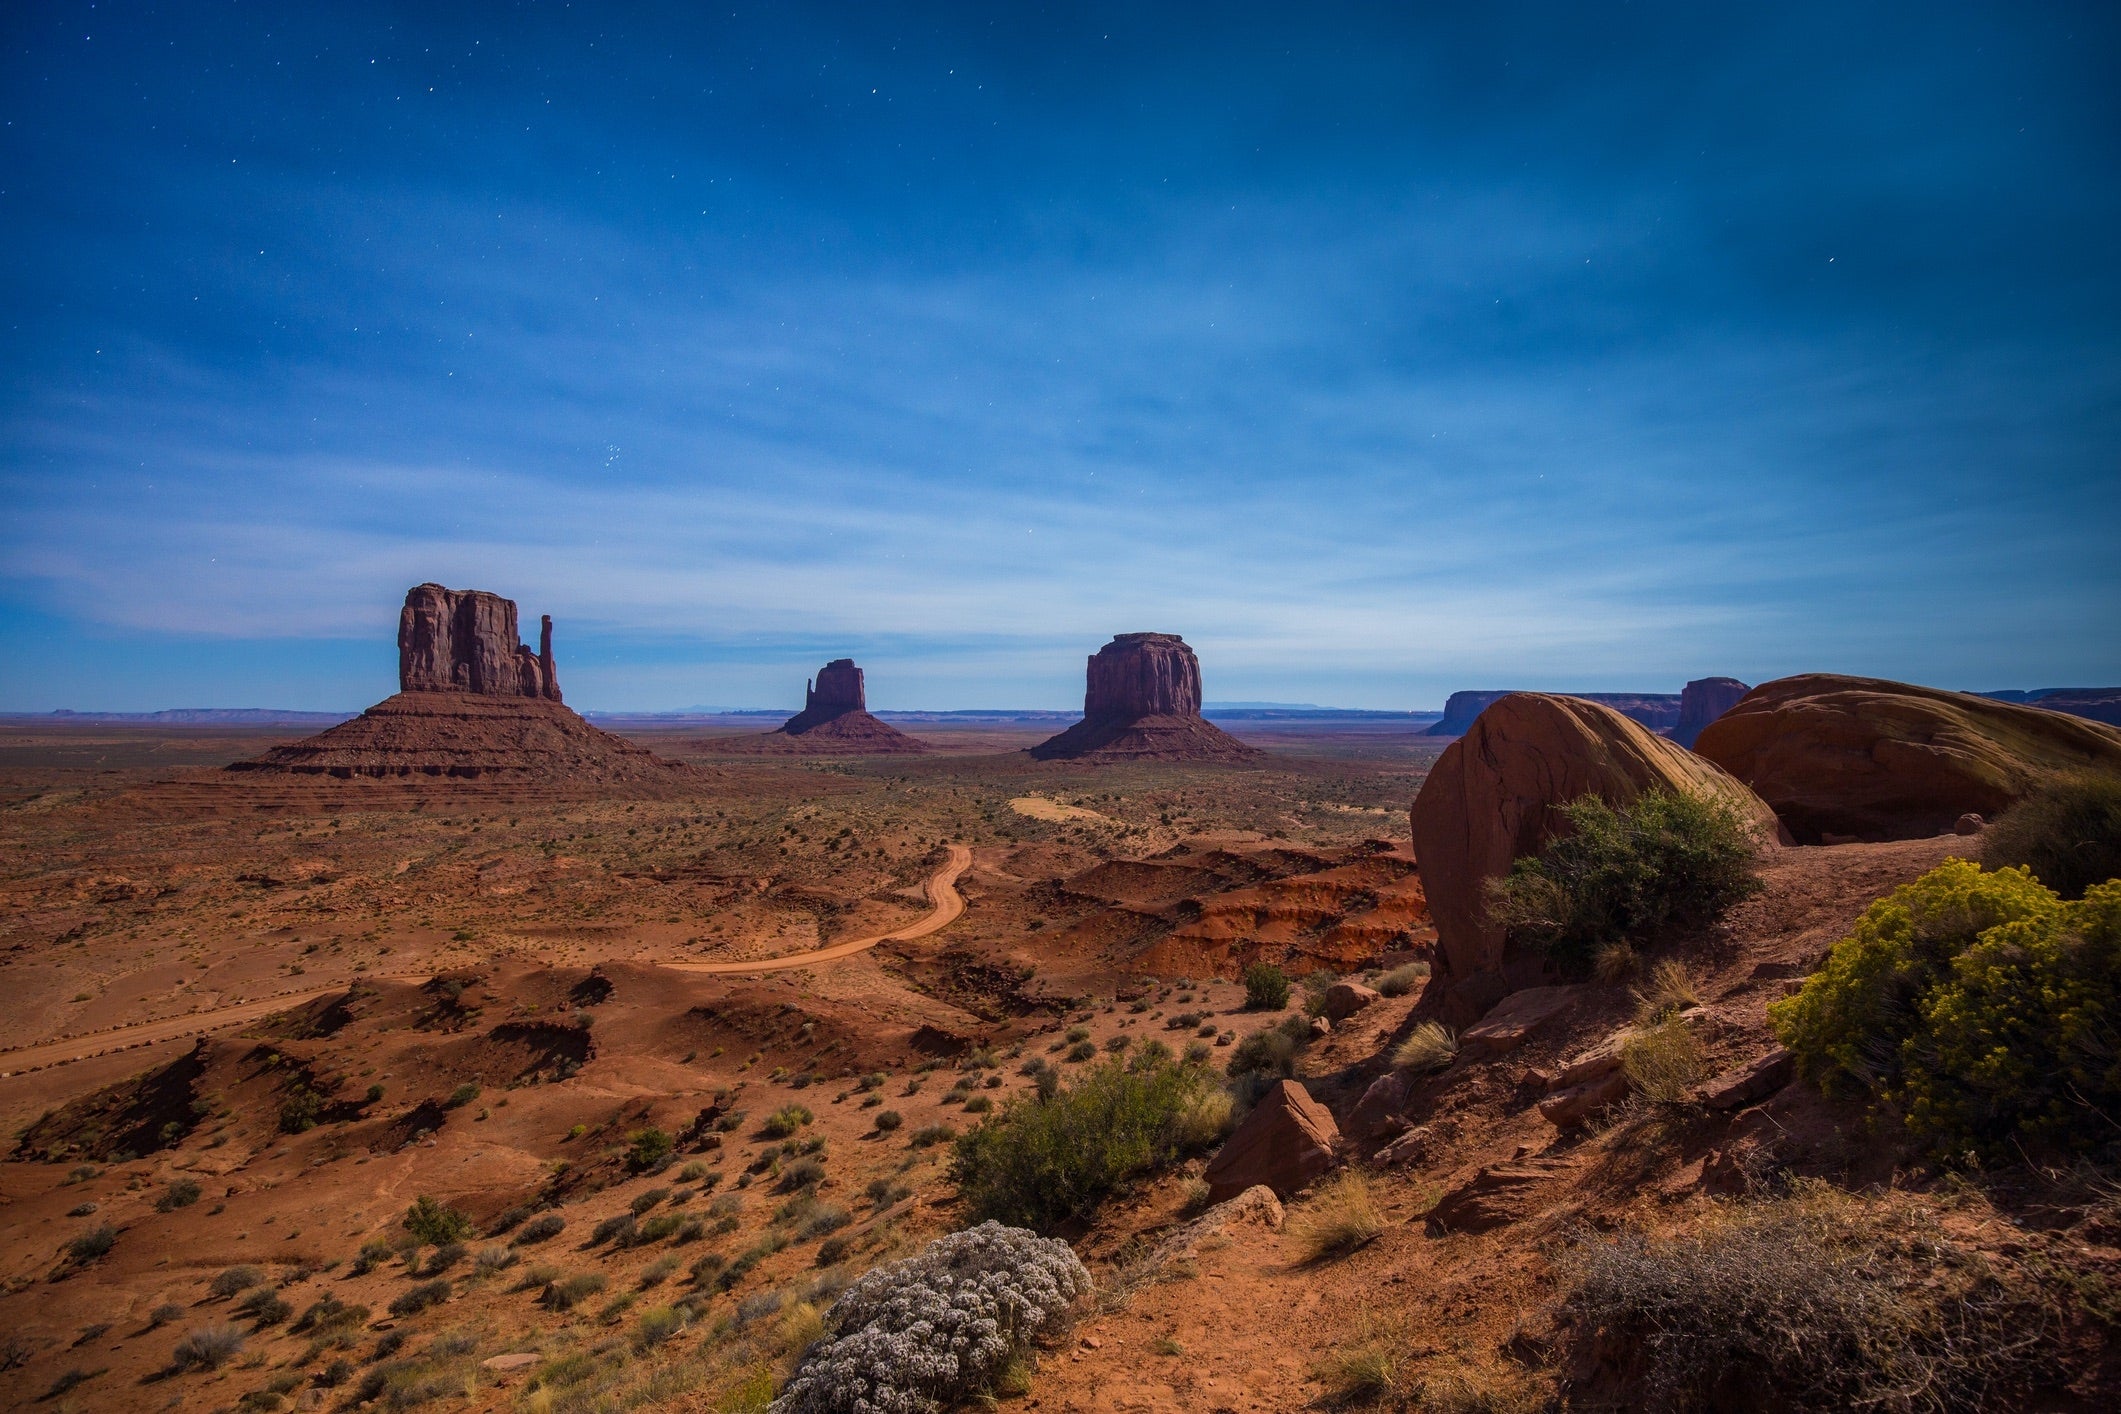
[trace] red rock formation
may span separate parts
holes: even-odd
[[[1575,693],[1568,696],[1609,707],[1655,732],[1665,732],[1674,728],[1681,719],[1682,699],[1681,695],[1638,693]],[[1514,690],[1466,690],[1452,693],[1447,700],[1443,718],[1424,733],[1431,736],[1458,736],[1464,734],[1481,712],[1494,703],[1512,694]]]
[[[1331,1168],[1340,1136],[1333,1114],[1313,1098],[1301,1083],[1284,1079],[1268,1091],[1210,1161],[1202,1176],[1208,1186],[1210,1203],[1233,1197],[1256,1185],[1268,1186],[1284,1199],[1291,1197]]]
[[[1565,821],[1557,808],[1590,793],[1622,806],[1654,787],[1712,793],[1733,800],[1772,840],[1776,821],[1764,802],[1708,762],[1608,708],[1581,699],[1525,693],[1508,696],[1484,710],[1465,736],[1445,750],[1426,780],[1410,811],[1414,849],[1439,939],[1429,995],[1442,997],[1445,1021],[1463,1026],[1479,1018],[1505,994],[1550,980],[1544,956],[1507,953],[1505,931],[1485,919],[1485,881],[1506,873],[1515,858],[1535,854]]]
[[[930,746],[876,718],[866,710],[864,672],[851,658],[828,661],[813,683],[806,683],[805,708],[772,733],[716,741],[710,749],[741,754],[903,754],[927,752]]]
[[[1036,759],[1177,759],[1181,760],[1248,759],[1260,754],[1201,718],[1201,678],[1197,657],[1180,636],[1157,633],[1120,634],[1088,659],[1084,720],[1029,751]]]
[[[427,582],[408,590],[399,626],[400,689],[407,692],[466,692],[479,695],[539,698],[556,702],[561,701],[552,658],[550,617],[544,617],[540,652],[534,655],[518,641],[516,603],[486,591],[455,591]]]
[[[1825,836],[1871,840],[1927,836],[1951,830],[1966,812],[1990,818],[2053,773],[2090,769],[2121,772],[2121,729],[2058,712],[1884,680],[1817,674],[1782,679],[1761,686],[1703,732],[1694,749],[1758,791],[1802,844],[1822,843]]]
[[[1717,677],[1691,681],[1686,684],[1681,695],[1678,724],[1670,731],[1671,738],[1683,746],[1692,747],[1703,729],[1737,704],[1751,689],[1747,684],[1731,678]]]

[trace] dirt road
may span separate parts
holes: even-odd
[[[73,1037],[36,1043],[0,1052],[0,1078],[124,1050],[226,1030],[345,991],[350,983],[339,983]],[[725,962],[678,962],[662,964],[674,970],[713,974],[753,974],[829,963],[862,953],[886,941],[908,940],[933,934],[961,917],[966,905],[955,884],[972,862],[970,847],[952,844],[945,864],[925,882],[932,912],[917,922],[885,934],[841,942],[808,952],[772,958]],[[359,980],[425,981],[424,973]]]

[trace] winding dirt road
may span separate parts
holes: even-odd
[[[125,1050],[222,1031],[347,990],[351,982],[340,983],[127,1026],[0,1051],[0,1078]],[[966,905],[955,884],[971,864],[971,849],[952,843],[945,863],[924,885],[932,909],[926,917],[903,928],[875,936],[845,941],[807,952],[769,958],[724,962],[672,962],[660,964],[673,970],[711,974],[753,974],[824,964],[855,956],[888,941],[904,941],[935,934],[961,916]],[[427,973],[391,975],[366,974],[357,980],[425,981]]]

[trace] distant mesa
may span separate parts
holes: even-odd
[[[1201,714],[1202,691],[1199,663],[1192,649],[1177,635],[1148,632],[1120,634],[1088,659],[1084,720],[1028,751],[1037,760],[1251,760],[1262,754],[1206,721]]]
[[[2037,707],[2121,727],[2121,687],[2101,688],[2050,688],[2025,691],[1994,691],[1974,694],[1992,700]]]
[[[1797,841],[1804,844],[1913,838],[1949,832],[1966,812],[1992,818],[2043,779],[2057,773],[2084,770],[2121,771],[2121,729],[2056,711],[1890,681],[1814,673],[1777,680],[1756,688],[1699,736],[1694,750],[1747,784],[1768,802]]]
[[[1615,693],[1569,693],[1571,698],[1599,703],[1653,731],[1669,735],[1680,724],[1682,713],[1682,696],[1677,694]],[[1448,737],[1464,735],[1484,709],[1518,690],[1473,690],[1453,692],[1447,700],[1443,718],[1425,733],[1431,736]]]
[[[838,755],[913,754],[931,751],[930,745],[883,722],[866,711],[865,674],[850,657],[829,661],[806,687],[804,708],[771,733],[711,739],[702,748],[720,753]]]
[[[1737,705],[1751,689],[1747,684],[1729,677],[1713,677],[1688,682],[1680,695],[1679,720],[1669,734],[1678,744],[1691,748],[1705,728]]]
[[[486,591],[454,591],[430,582],[409,590],[399,621],[400,692],[331,729],[228,767],[232,771],[347,779],[421,779],[518,781],[543,785],[648,785],[683,781],[691,768],[665,760],[620,737],[593,727],[561,702],[553,653],[551,618],[543,617],[539,651],[518,643],[516,603]]]

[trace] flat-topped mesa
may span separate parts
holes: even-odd
[[[1110,759],[1239,760],[1258,756],[1258,751],[1223,732],[1200,716],[1202,692],[1199,663],[1193,651],[1178,635],[1142,632],[1119,635],[1088,659],[1083,721],[1029,751],[1037,759]]]
[[[517,607],[513,601],[483,590],[456,591],[427,582],[408,591],[399,624],[400,690],[408,692],[465,692],[483,696],[524,697],[561,702],[552,648],[551,616],[542,616],[539,651],[534,652],[519,641]]]
[[[1691,748],[1704,729],[1739,703],[1751,689],[1747,683],[1728,677],[1713,677],[1687,682],[1681,695],[1679,721],[1669,734],[1678,744]]]

